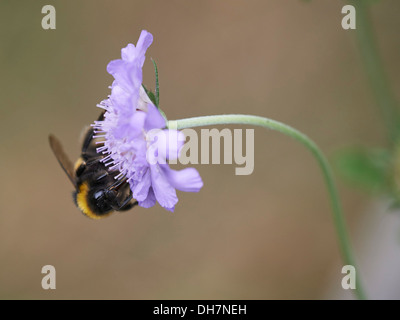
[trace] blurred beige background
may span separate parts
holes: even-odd
[[[120,57],[120,49],[130,42],[136,43],[142,28],[154,34],[154,42],[148,51],[144,71],[144,83],[153,88],[154,76],[150,56],[157,61],[160,73],[161,105],[169,119],[211,114],[244,113],[266,116],[289,124],[309,135],[329,155],[340,146],[356,143],[372,146],[385,144],[384,131],[362,68],[354,32],[341,29],[343,1],[240,1],[236,0],[170,1],[18,1],[4,0],[0,2],[1,68],[0,139],[2,151],[0,162],[1,177],[0,208],[0,299],[315,299],[326,297],[326,287],[340,288],[342,264],[333,227],[329,202],[320,172],[313,158],[301,145],[278,133],[259,129],[255,130],[255,170],[251,176],[234,176],[234,165],[196,165],[204,180],[204,186],[199,194],[179,193],[179,202],[173,214],[157,206],[150,209],[140,208],[99,221],[93,221],[84,217],[73,204],[70,183],[60,168],[48,145],[47,136],[52,133],[59,137],[73,160],[80,156],[78,140],[82,128],[97,118],[99,110],[95,105],[108,95],[112,77],[105,72],[108,61]],[[373,22],[386,69],[398,97],[400,90],[399,53],[400,3],[394,0],[385,0],[373,6]],[[370,203],[368,197],[337,180],[352,236]],[[48,264],[54,265],[57,272],[57,290],[41,289],[41,267]],[[41,29],[41,7],[51,3],[56,7],[57,30]]]

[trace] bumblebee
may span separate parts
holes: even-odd
[[[75,188],[73,194],[73,198],[76,205],[82,212],[86,216],[93,219],[100,219],[109,215],[114,211],[127,211],[139,203],[132,197],[132,193],[125,177],[114,179],[120,172],[109,170],[102,161],[105,156],[96,152],[96,143],[99,139],[94,137],[94,130],[91,126],[84,136],[80,158],[73,164],[65,153],[59,140],[54,135],[49,135],[49,142],[52,150],[58,161]],[[102,120],[104,116],[104,111],[100,116],[98,120]]]

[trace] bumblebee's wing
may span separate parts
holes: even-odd
[[[76,183],[74,177],[74,168],[73,164],[65,153],[60,142],[55,136],[51,135],[49,135],[49,140],[50,146],[53,152],[61,166],[67,175],[74,186],[76,187]]]

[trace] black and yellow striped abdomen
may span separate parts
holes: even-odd
[[[93,198],[90,191],[90,188],[87,182],[83,182],[78,188],[78,190],[76,194],[76,204],[83,214],[92,219],[100,219],[108,216],[112,213],[112,209],[110,207],[110,211],[102,212],[99,211],[99,208],[93,208],[93,205],[95,205],[95,203],[90,203],[93,202]]]

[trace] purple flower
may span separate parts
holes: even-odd
[[[112,61],[107,65],[107,70],[115,79],[111,87],[111,94],[108,99],[101,102],[98,106],[106,110],[104,120],[95,122],[94,126],[99,136],[104,137],[104,145],[98,148],[97,151],[107,155],[103,160],[110,170],[117,170],[121,173],[116,178],[126,177],[132,191],[132,195],[138,202],[140,206],[147,208],[153,206],[157,201],[160,205],[168,210],[173,211],[178,200],[175,189],[190,192],[198,192],[203,185],[202,179],[196,169],[188,168],[178,171],[171,169],[165,160],[173,160],[178,158],[180,150],[184,143],[185,138],[183,133],[176,130],[166,129],[166,121],[159,111],[150,100],[142,86],[142,69],[145,59],[146,51],[153,41],[153,36],[143,29],[139,38],[137,45],[129,44],[121,50],[121,59]]]

